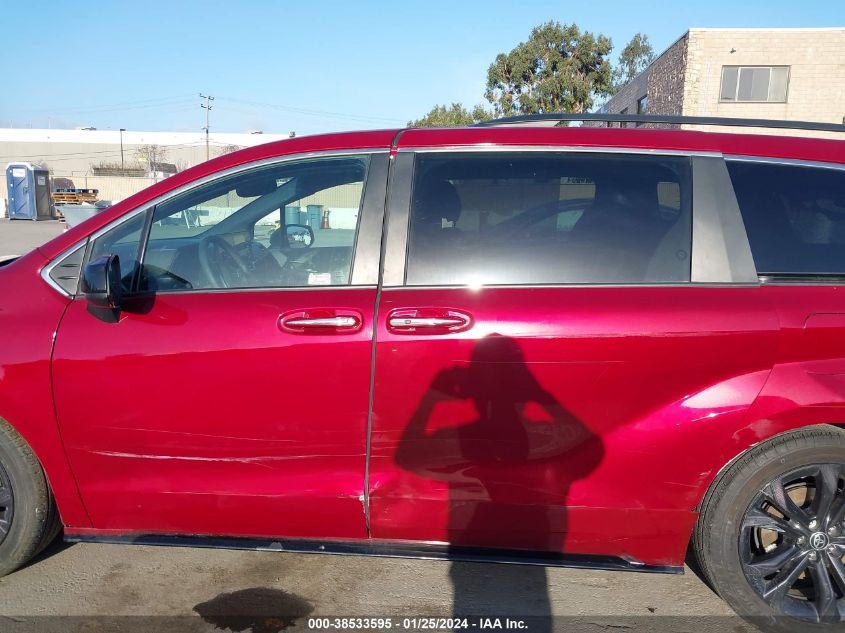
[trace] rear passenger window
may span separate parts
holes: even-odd
[[[728,167],[742,215],[758,275],[824,275],[845,276],[845,170],[741,161],[728,161]]]
[[[420,154],[416,160],[411,216],[406,284],[413,285],[652,283],[689,282],[690,276],[691,226],[689,159],[676,157],[543,153],[498,153]]]

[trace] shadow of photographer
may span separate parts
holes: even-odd
[[[476,343],[469,362],[439,370],[406,426],[395,456],[398,466],[417,475],[446,482],[449,490],[448,535],[453,562],[449,573],[454,587],[454,616],[524,615],[543,618],[550,627],[551,608],[545,567],[532,565],[489,567],[459,561],[469,548],[487,548],[559,553],[565,550],[567,530],[566,502],[571,483],[588,475],[600,462],[604,453],[601,440],[547,391],[534,376],[516,339],[492,333]],[[444,403],[457,400],[472,401],[477,418],[430,428],[434,410]]]

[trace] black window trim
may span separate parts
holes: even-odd
[[[81,276],[81,272],[87,256],[89,242],[87,237],[62,252],[57,256],[46,266],[41,270],[41,275],[47,284],[63,295],[71,298],[76,296],[79,291],[79,283]],[[53,278],[51,274],[56,268],[62,265],[66,258],[74,254],[79,250],[83,250],[82,261],[81,261],[74,290],[71,292],[61,287]]]

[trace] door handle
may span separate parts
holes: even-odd
[[[472,327],[473,322],[471,316],[461,311],[444,308],[404,308],[391,311],[387,317],[386,324],[389,331],[399,334],[419,334],[424,335],[445,334],[463,331]]]
[[[349,316],[334,316],[336,317],[314,318],[293,318],[284,321],[284,325],[295,328],[299,327],[308,328],[320,328],[324,327],[343,328],[355,327],[360,323],[355,317]]]
[[[459,327],[467,324],[467,318],[447,317],[413,317],[393,316],[388,321],[389,327],[396,329],[404,329],[424,327],[432,328],[433,327]]]
[[[341,334],[357,332],[361,329],[363,322],[362,314],[355,310],[324,308],[299,310],[283,314],[279,320],[279,328],[286,332],[297,334]]]

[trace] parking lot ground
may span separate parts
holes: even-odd
[[[393,616],[397,619],[416,616],[450,616],[454,609],[477,616],[525,619],[533,624],[528,630],[545,630],[531,618],[551,613],[555,631],[666,631],[751,633],[754,629],[731,614],[727,606],[689,569],[684,576],[440,561],[101,544],[63,544],[57,540],[36,562],[0,580],[0,631],[174,630],[207,631],[308,631],[310,617]]]
[[[54,220],[39,221],[23,220],[11,220],[4,218],[0,220],[0,260],[13,256],[19,256],[48,241],[61,233],[65,225],[61,222]]]

